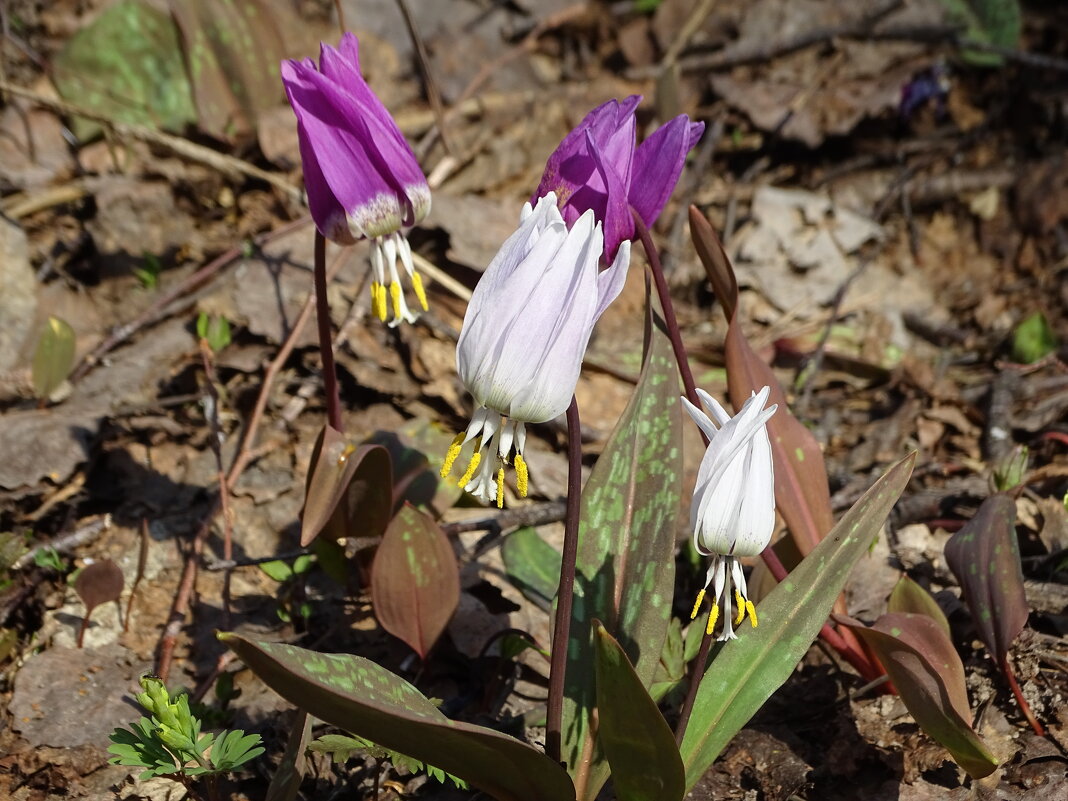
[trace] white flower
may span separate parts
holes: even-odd
[[[758,555],[767,547],[774,529],[775,509],[773,462],[766,424],[778,406],[763,409],[771,389],[765,387],[744,403],[740,412],[732,418],[717,401],[702,390],[697,390],[703,405],[711,418],[683,397],[684,407],[710,441],[701,463],[691,506],[690,524],[694,534],[695,547],[703,555],[712,557],[704,588],[699,594],[691,616],[695,618],[708,586],[712,584],[712,606],[706,630],[711,634],[723,604],[724,624],[719,640],[733,639],[731,587],[737,612],[733,625],[738,625],[748,613],[753,627],[757,625],[756,609],[748,598],[745,578],[738,557]]]
[[[611,266],[602,271],[598,266],[603,249],[603,233],[591,210],[581,216],[569,231],[557,207],[554,193],[548,193],[533,207],[525,203],[518,230],[505,242],[479,281],[468,306],[457,348],[457,373],[477,403],[469,428],[454,439],[441,468],[442,478],[449,474],[464,442],[476,440],[475,454],[459,482],[470,493],[503,506],[504,464],[514,463],[520,496],[527,495],[527,469],[523,457],[526,423],[549,422],[567,409],[575,390],[583,358],[595,321],[623,288],[630,254],[630,242],[622,244]]]

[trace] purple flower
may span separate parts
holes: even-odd
[[[555,193],[564,219],[569,227],[587,210],[592,210],[604,227],[605,261],[612,261],[620,244],[633,238],[635,228],[629,207],[634,207],[647,227],[652,226],[674,189],[689,151],[698,141],[704,129],[704,122],[691,123],[686,115],[681,115],[660,127],[635,149],[635,110],[642,98],[634,94],[623,101],[611,100],[591,111],[579,125],[568,134],[549,158],[540,184],[532,202],[551,191]]]
[[[373,241],[372,262],[374,274],[371,288],[373,309],[383,321],[387,318],[386,277],[388,270],[395,326],[400,320],[414,321],[414,315],[408,310],[400,284],[398,259],[409,277],[423,310],[427,307],[421,279],[413,266],[410,247],[399,230],[423,220],[430,208],[430,189],[413,153],[388,111],[369,87],[360,72],[357,37],[346,32],[338,50],[322,43],[319,67],[310,59],[282,61],[281,76],[291,105],[297,117],[299,142],[309,206],[318,230],[329,239],[348,245],[365,236]]]
[[[477,496],[503,505],[504,464],[514,463],[520,497],[527,493],[527,469],[523,457],[526,424],[552,420],[566,410],[574,393],[586,347],[597,319],[622,289],[629,263],[630,243],[624,241],[609,269],[598,269],[604,243],[601,226],[587,210],[569,230],[557,206],[556,196],[550,192],[532,208],[528,202],[523,209],[518,230],[506,241],[481,278],[468,306],[457,347],[457,373],[477,403],[468,429],[454,439],[441,468],[442,478],[448,476],[466,441],[475,440],[474,454],[459,484]]]

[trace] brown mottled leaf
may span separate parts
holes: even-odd
[[[379,537],[385,529],[390,519],[393,504],[390,457],[386,449],[375,445],[356,446],[330,426],[324,426],[313,451],[306,489],[306,499],[301,528],[301,545],[306,546],[322,532],[335,541],[342,537]]]
[[[279,63],[287,54],[277,15],[282,10],[278,5],[260,0],[170,0],[170,9],[181,35],[186,66],[190,78],[200,128],[211,135],[228,141],[247,137],[254,132],[258,112],[280,104],[284,97],[279,76]]]
[[[999,763],[972,728],[963,665],[946,632],[931,618],[923,614],[890,613],[880,617],[871,628],[847,616],[836,615],[836,621],[856,632],[876,654],[909,711],[926,733],[948,749],[955,761],[974,778],[982,778],[993,772]]]
[[[888,612],[893,613],[905,613],[925,615],[935,621],[947,636],[952,636],[949,623],[939,605],[928,591],[906,575],[902,575],[892,591],[888,601]]]
[[[1015,530],[1016,507],[1012,496],[997,492],[983,502],[972,519],[950,538],[945,547],[946,561],[960,584],[980,638],[999,664],[1003,661],[1011,644],[1027,622],[1028,608],[1024,589],[1018,542]]]
[[[443,631],[458,606],[460,592],[458,567],[453,549],[446,536],[432,518],[406,503],[387,528],[374,559],[371,578],[371,588],[374,611],[383,628],[406,643],[424,659]]]
[[[324,654],[281,643],[255,642],[229,632],[217,635],[275,692],[320,720],[441,769],[464,780],[500,801],[574,801],[574,789],[565,771],[530,745],[494,730],[449,719],[413,685],[370,660],[348,654]]]

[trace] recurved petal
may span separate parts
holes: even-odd
[[[600,271],[597,277],[597,288],[598,302],[593,319],[598,319],[605,310],[620,293],[624,287],[629,267],[631,251],[631,243],[628,239],[621,244],[611,264],[607,269]]]
[[[640,145],[635,153],[633,170],[629,191],[629,201],[647,226],[651,226],[665,206],[678,181],[688,152],[697,142],[704,129],[704,123],[690,123],[687,115],[680,115],[659,128]]]

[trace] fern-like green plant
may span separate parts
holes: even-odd
[[[309,744],[308,749],[314,752],[329,755],[333,761],[342,764],[348,761],[356,752],[377,758],[390,760],[394,767],[410,773],[415,773],[425,770],[429,776],[442,784],[449,780],[459,789],[469,789],[467,783],[461,779],[437,767],[379,745],[367,739],[351,735],[329,734],[321,737]]]

